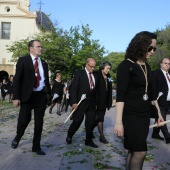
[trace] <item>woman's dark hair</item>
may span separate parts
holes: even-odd
[[[55,74],[61,73],[60,70],[56,70]]]
[[[100,64],[99,70],[103,70],[106,66],[110,66],[112,68],[111,64],[110,63],[106,61],[106,62],[101,63],[101,66]]]
[[[148,50],[149,45],[152,43],[152,39],[157,39],[157,35],[153,33],[147,31],[144,31],[137,33],[131,41],[128,46],[126,51],[125,58],[126,59],[128,58],[135,62],[139,59],[146,60],[146,54]]]

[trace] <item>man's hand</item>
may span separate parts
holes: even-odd
[[[18,107],[20,104],[20,100],[16,99],[17,100],[13,100],[13,105],[14,107]]]
[[[74,105],[73,103],[72,108],[76,110],[78,107],[77,103],[75,104]]]

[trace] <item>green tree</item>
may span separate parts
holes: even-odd
[[[157,49],[155,53],[151,58],[149,61],[150,65],[152,70],[157,69],[160,67],[160,63],[162,59],[166,57],[169,58],[170,58],[170,25],[168,25],[164,28],[166,29],[156,30],[155,32],[157,35]]]
[[[113,83],[116,83],[116,80],[117,68],[120,63],[121,62],[125,59],[124,58],[125,53],[121,52],[119,53],[115,52],[111,52],[110,54],[105,57],[104,56],[104,61],[106,61],[110,62],[112,66],[112,70],[111,73],[110,73],[113,79]]]
[[[97,63],[102,60],[102,58],[105,53],[105,51],[104,47],[100,47],[99,40],[95,40],[91,39],[92,34],[92,30],[90,30],[89,25],[84,26],[83,24],[81,27],[81,30],[79,26],[78,26],[74,28],[70,28],[70,30],[68,31],[63,31],[63,29],[59,28],[53,28],[48,31],[46,31],[42,29],[41,32],[29,38],[14,42],[11,46],[8,46],[7,50],[13,53],[12,57],[12,61],[16,62],[20,56],[22,56],[28,53],[27,44],[30,39],[37,39],[41,41],[43,46],[43,53],[41,57],[48,62],[49,66],[49,70],[50,70],[52,74],[52,78],[54,78],[56,70],[61,70],[63,77],[63,79],[67,79],[71,77],[75,70],[80,69],[83,67],[85,62],[87,58],[92,57],[96,59]]]

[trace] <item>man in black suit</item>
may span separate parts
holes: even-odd
[[[96,78],[94,74],[92,73],[96,65],[96,61],[92,58],[88,58],[86,62],[85,69],[83,70],[76,71],[70,88],[70,105],[76,110],[73,114],[73,118],[72,116],[73,121],[68,130],[66,141],[69,144],[73,143],[72,142],[72,138],[73,136],[80,126],[84,118],[84,113],[86,117],[85,120],[86,134],[86,138],[85,145],[87,145],[95,148],[99,147],[92,141],[93,134],[92,132],[94,124],[95,116],[95,112],[96,106],[95,97],[96,91],[95,93],[96,85]],[[78,107],[77,104],[80,101],[82,94],[86,94],[86,98],[85,98]]]
[[[166,58],[164,58],[161,62],[160,67],[161,65],[161,68],[157,70],[153,71],[154,83],[154,92],[156,92],[157,97],[161,91],[163,94],[163,95],[159,97],[158,102],[162,116],[165,122],[166,120],[166,116],[170,106],[170,76],[168,73],[168,71],[170,67],[170,59]],[[164,140],[165,137],[166,144],[170,143],[170,134],[168,131],[167,125],[165,124],[164,126],[158,127],[153,128],[152,138],[161,139],[159,140]],[[164,138],[160,136],[159,134],[160,130],[163,132]]]
[[[24,134],[26,128],[31,120],[31,112],[34,108],[34,131],[32,151],[37,153],[39,155],[45,155],[45,152],[41,150],[40,143],[43,126],[43,120],[47,102],[48,102],[47,95],[51,93],[49,81],[48,69],[48,65],[47,64],[44,60],[40,59],[40,55],[42,54],[42,46],[40,41],[38,40],[31,40],[28,44],[28,48],[30,54],[19,58],[16,67],[16,72],[14,81],[13,86],[14,91],[13,92],[13,103],[14,107],[16,107],[20,106],[19,116],[18,120],[17,129],[17,133],[13,141],[12,142],[11,147],[15,149],[18,145],[21,138]]]

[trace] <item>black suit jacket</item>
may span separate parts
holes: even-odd
[[[90,88],[89,80],[88,76],[85,70],[80,70],[75,72],[73,80],[70,87],[70,105],[72,106],[74,104],[79,102],[81,98],[82,94],[86,94],[86,99],[84,99],[78,107],[81,110],[85,110],[90,106],[94,108],[95,110],[96,104],[95,97],[96,93],[95,87],[93,92],[92,94]],[[93,74],[95,79],[95,86],[96,88],[97,84],[97,78],[96,74]]]
[[[35,72],[31,56],[29,55],[25,55],[27,56],[20,57],[18,60],[16,67],[16,73],[14,78],[13,89],[13,100],[18,99],[22,102],[27,102],[29,99],[32,93],[34,87],[35,79]],[[42,64],[44,72],[45,81],[45,85],[47,90],[47,93],[50,93],[50,88],[48,71],[48,67],[47,63],[43,60],[41,59]]]
[[[159,106],[167,106],[167,101],[166,103],[167,99],[168,92],[169,88],[168,90],[168,85],[165,77],[161,69],[157,69],[159,70],[154,70],[153,73],[154,82],[153,83],[153,89],[155,93],[156,91],[156,96],[158,97],[159,92],[161,92],[164,94],[159,98],[158,102]]]

